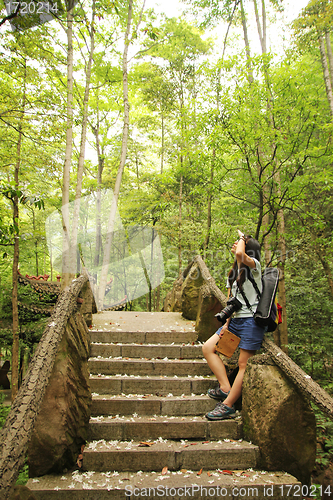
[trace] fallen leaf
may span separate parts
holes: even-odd
[[[191,443],[191,445],[197,445],[197,443],[193,442],[195,443]]]
[[[212,476],[211,472],[207,472],[207,474],[209,477]]]
[[[202,442],[202,444],[206,444],[210,442],[211,441],[206,441]]]
[[[203,470],[204,469],[200,469],[200,470],[197,474],[198,476],[202,474]]]
[[[148,447],[152,446],[153,443],[147,442],[139,442],[141,443],[137,446],[142,447]]]
[[[233,475],[233,472],[229,470],[223,470],[222,473],[227,474]]]
[[[168,470],[168,468],[166,465],[162,470],[162,475],[163,475],[167,474]]]
[[[187,469],[181,469],[180,472],[185,473],[187,472]]]

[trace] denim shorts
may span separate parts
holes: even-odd
[[[236,335],[241,338],[239,345],[240,348],[248,350],[256,350],[260,349],[266,328],[260,327],[255,321],[253,317],[246,317],[244,318],[233,318],[230,322],[228,330]],[[221,326],[217,331],[218,336],[222,328]]]

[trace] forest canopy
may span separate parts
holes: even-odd
[[[333,60],[331,44],[333,5],[332,0],[311,0],[289,26],[283,25],[283,1],[255,0],[185,0],[183,14],[172,18],[136,0],[121,1],[87,0],[71,3],[56,3],[60,8],[44,23],[29,13],[0,11],[0,227],[2,320],[11,319],[14,337],[24,343],[25,314],[18,304],[28,292],[17,288],[18,276],[48,276],[51,282],[72,272],[71,258],[75,259],[75,271],[82,268],[82,253],[57,264],[47,243],[45,224],[47,218],[76,200],[94,196],[98,205],[98,192],[113,192],[113,221],[119,212],[125,240],[131,227],[145,227],[159,236],[165,276],[154,288],[148,302],[144,296],[128,301],[127,308],[161,310],[166,293],[195,254],[201,254],[218,285],[224,290],[226,274],[232,262],[231,246],[239,229],[257,238],[262,245],[262,264],[280,267],[279,301],[283,308],[283,323],[276,341],[315,378],[328,381],[332,370],[332,299],[333,295],[332,214],[332,174]],[[80,229],[87,221],[74,207],[72,216],[73,232],[67,235],[78,249]],[[280,23],[289,35],[275,54],[269,43]],[[96,221],[96,253],[99,257],[100,245],[105,244]],[[2,333],[1,346],[9,344],[8,334]],[[101,277],[105,288],[109,277]],[[50,296],[41,298],[48,305]]]

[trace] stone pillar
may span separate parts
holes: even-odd
[[[85,320],[88,327],[92,326],[92,315],[97,313],[97,309],[93,293],[91,289],[90,283],[88,280],[81,290],[80,297],[83,301],[80,307],[80,312]]]
[[[214,334],[221,325],[221,323],[215,318],[215,314],[221,311],[222,307],[220,303],[216,297],[210,292],[208,285],[204,284],[200,287],[199,292],[197,309],[196,322],[195,329],[198,334],[198,340],[204,342]]]
[[[197,316],[198,307],[199,301],[200,288],[204,282],[200,272],[199,266],[196,264],[191,267],[191,268],[184,281],[181,290],[181,309],[183,317],[190,320],[196,320]]]
[[[282,470],[295,476],[303,484],[310,484],[311,478],[311,473],[314,468],[316,453],[316,423],[314,413],[308,401],[301,395],[297,391],[293,384],[274,363],[267,354],[255,356],[248,361],[243,383],[242,397],[243,398],[242,414],[244,437],[260,447],[260,462],[259,467],[268,470]]]

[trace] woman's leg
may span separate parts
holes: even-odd
[[[223,361],[222,360],[215,351],[216,344],[218,340],[218,336],[219,335],[215,334],[211,337],[204,343],[202,348],[204,357],[205,357],[210,368],[215,375],[219,383],[221,390],[227,393],[230,389],[230,384]]]
[[[239,370],[231,388],[230,392],[227,397],[224,401],[224,404],[228,406],[228,407],[232,407],[233,405],[241,395],[243,379],[248,359],[254,355],[256,351],[250,350],[240,349],[239,362],[238,361]]]

